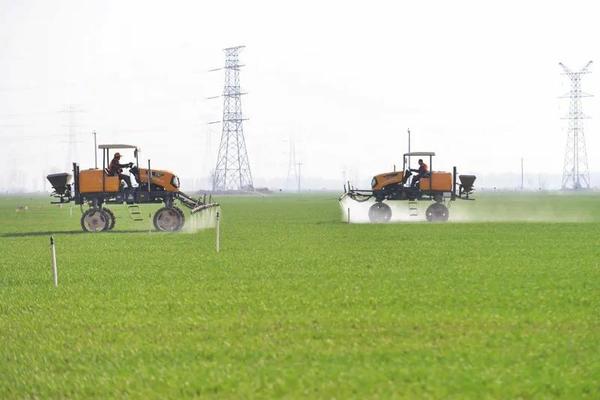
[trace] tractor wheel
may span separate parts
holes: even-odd
[[[425,213],[427,221],[434,222],[444,222],[448,220],[449,216],[449,210],[444,204],[440,203],[432,203],[427,209]]]
[[[179,231],[183,227],[184,221],[183,212],[179,209],[175,207],[164,207],[158,210],[157,210],[154,216],[153,221],[155,228],[160,231],[172,232]]]
[[[107,228],[107,230],[112,230],[114,227],[116,222],[116,218],[114,214],[111,209],[106,208],[101,209],[109,216],[109,224]]]
[[[178,207],[174,206],[173,209],[179,213],[181,218],[181,226],[183,227],[185,223],[185,215],[183,211],[183,210]]]
[[[380,202],[376,202],[370,207],[368,212],[369,220],[374,223],[385,223],[390,221],[392,213],[390,206],[384,203]]]
[[[83,230],[87,232],[96,232],[103,231],[107,230],[110,225],[110,217],[108,213],[101,209],[97,208],[90,208],[84,212],[81,218],[81,225]]]

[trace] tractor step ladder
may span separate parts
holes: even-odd
[[[411,200],[409,200],[408,204],[409,212],[409,216],[418,216],[418,205],[417,201]]]
[[[135,204],[131,204],[127,206],[127,207],[129,214],[129,215],[133,221],[139,222],[140,221],[144,221],[139,205]]]

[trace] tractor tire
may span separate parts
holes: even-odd
[[[95,232],[106,231],[110,224],[110,217],[108,213],[101,209],[97,208],[90,208],[84,212],[81,218],[81,224],[83,231],[88,232]]]
[[[375,202],[369,209],[368,214],[370,222],[375,223],[386,223],[390,221],[392,213],[390,206],[384,203],[380,202]]]
[[[179,231],[183,227],[184,221],[184,216],[182,211],[176,207],[164,207],[158,210],[157,210],[154,216],[153,221],[155,227],[158,231],[169,232],[174,232]]]
[[[181,225],[183,227],[185,223],[185,216],[184,211],[180,208],[175,206],[171,207],[180,214],[182,220]]]
[[[432,203],[427,209],[425,213],[427,221],[432,222],[446,222],[449,217],[449,210],[444,204],[440,203]]]
[[[110,220],[109,219],[109,224],[107,230],[112,230],[114,227],[116,222],[116,218],[114,214],[111,209],[106,208],[101,209],[109,216]]]

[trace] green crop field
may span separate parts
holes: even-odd
[[[600,195],[516,194],[482,194],[473,202],[458,202],[450,208],[458,223],[344,224],[335,194],[222,198],[221,253],[215,253],[214,230],[169,234],[149,231],[150,223],[129,221],[123,207],[113,207],[118,217],[115,232],[81,233],[78,208],[49,206],[47,198],[1,197],[0,207],[0,398],[256,398],[284,397],[305,398],[600,398]],[[53,288],[48,235],[56,235],[60,287]]]

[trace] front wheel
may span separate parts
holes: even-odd
[[[153,221],[155,227],[158,231],[173,232],[178,231],[182,228],[184,223],[184,219],[183,212],[179,209],[175,207],[164,207],[158,210],[157,210],[154,216]]]
[[[427,209],[425,214],[427,221],[434,222],[444,222],[448,220],[449,216],[449,210],[444,204],[440,203],[432,203]]]
[[[369,220],[374,223],[385,223],[390,221],[392,213],[390,206],[384,203],[380,202],[376,202],[370,207],[368,212]]]
[[[101,209],[97,208],[90,208],[84,212],[81,218],[81,225],[83,230],[87,232],[98,232],[108,230],[111,222],[111,218],[108,213]]]

